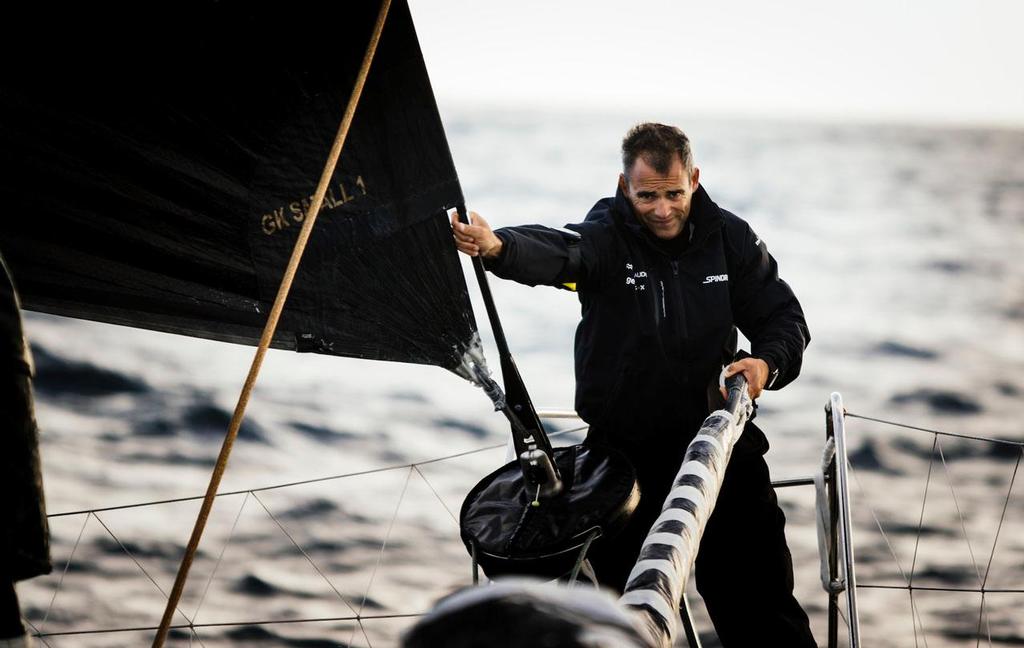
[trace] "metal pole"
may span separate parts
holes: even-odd
[[[687,595],[684,593],[681,598],[680,605],[680,613],[687,642],[689,648],[703,648],[699,635],[693,622],[693,618],[691,606]]]
[[[845,413],[841,395],[837,392],[833,392],[830,399],[832,425],[836,443],[835,462],[840,524],[841,545],[845,567],[847,607],[851,648],[860,648],[860,637],[856,595],[856,586],[854,564],[854,549],[853,545],[848,483],[847,452],[845,432]]]
[[[827,477],[829,524],[828,562],[830,583],[836,583],[838,579],[838,511],[836,481],[836,459],[833,453],[833,458]],[[838,597],[841,590],[830,587],[828,597],[828,648],[838,648]],[[833,421],[831,416],[832,406],[830,402],[825,406],[826,420],[826,439],[834,439],[834,432]]]
[[[506,400],[510,408],[505,416],[514,416],[521,425],[517,427],[516,423],[512,422],[514,442],[519,457],[532,446],[547,454],[553,467],[553,449],[512,356],[489,285],[482,256],[473,256],[472,263],[478,284],[499,353]],[[469,213],[464,204],[458,204],[456,209],[460,221],[465,224],[470,224]],[[525,441],[529,437],[533,437],[532,443]]]

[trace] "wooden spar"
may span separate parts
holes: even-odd
[[[305,217],[278,292],[231,420],[200,511],[179,569],[152,646],[158,648],[163,646],[208,518],[235,439],[240,426],[266,352],[269,347],[309,237],[344,145],[390,8],[391,0],[382,0],[381,7],[355,84],[311,204]]]
[[[715,411],[705,420],[701,428],[689,445],[660,515],[652,526],[643,544],[637,561],[630,574],[619,602],[640,612],[649,635],[650,645],[665,648],[672,647],[679,619],[679,604],[699,548],[701,537],[714,508],[732,450],[751,412],[752,406],[742,375],[729,380],[729,400],[726,409]]]

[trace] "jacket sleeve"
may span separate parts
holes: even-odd
[[[766,246],[745,222],[734,217],[727,225],[733,262],[729,271],[736,277],[731,282],[731,297],[733,313],[737,326],[751,342],[753,356],[766,360],[770,373],[766,389],[780,389],[798,376],[801,368],[803,352],[811,339],[801,306],[789,285],[779,277],[777,262],[769,253]]]
[[[485,261],[485,267],[499,277],[532,286],[543,285],[559,286],[563,284],[585,281],[597,275],[596,266],[597,256],[592,249],[593,244],[590,238],[577,231],[565,229],[555,229],[539,225],[526,225],[499,229],[494,232],[502,241],[502,252],[497,258]],[[579,226],[570,226],[576,229],[586,229]]]

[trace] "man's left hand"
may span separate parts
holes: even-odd
[[[768,378],[769,372],[769,367],[765,361],[754,357],[749,357],[734,362],[726,367],[725,372],[725,378],[741,373],[743,374],[747,382],[749,394],[752,400],[758,398],[762,392]],[[726,390],[722,388],[722,392],[723,398],[727,398]]]

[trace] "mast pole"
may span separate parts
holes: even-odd
[[[531,488],[536,488],[535,506],[540,495],[546,496],[556,494],[562,490],[561,476],[555,463],[553,447],[533,404],[520,373],[511,354],[489,285],[482,257],[474,255],[472,263],[499,353],[505,392],[495,403],[496,410],[501,411],[510,422],[515,453],[521,465],[526,485]],[[458,204],[456,209],[460,222],[470,224],[469,213],[464,204]],[[490,383],[492,389],[498,388],[491,378],[482,374],[477,376],[477,380]]]
[[[476,256],[472,258],[472,264],[498,350],[506,398],[511,410],[507,415],[514,416],[525,430],[534,440],[533,444],[553,459],[553,449],[512,356],[489,284],[482,257]],[[514,432],[513,438],[518,456],[528,449],[521,436],[516,424],[510,417]],[[470,225],[469,213],[464,204],[460,204],[455,207],[460,221]]]
[[[166,639],[174,613],[177,607],[224,472],[267,350],[273,338],[282,311],[314,224],[342,151],[385,24],[391,0],[383,0],[366,52],[335,139],[281,282],[249,371],[239,397],[190,538],[152,646],[162,648]]]

